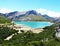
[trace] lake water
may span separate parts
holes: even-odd
[[[34,28],[43,28],[47,26],[50,26],[52,24],[49,22],[32,22],[20,21],[14,21],[15,24],[20,24],[28,26]]]

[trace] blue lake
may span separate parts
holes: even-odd
[[[14,21],[15,24],[20,24],[28,26],[34,28],[43,28],[47,26],[50,26],[52,24],[49,22],[32,22],[20,21]]]

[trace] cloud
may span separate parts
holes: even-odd
[[[60,13],[58,12],[52,11],[45,9],[44,9],[41,8],[36,10],[37,12],[43,14],[41,15],[46,14],[51,17],[60,17]]]
[[[41,15],[46,14],[51,17],[60,17],[60,12],[51,11],[46,9],[41,8],[39,9],[35,9],[37,12],[43,14]],[[1,10],[0,8],[0,13],[5,13],[3,14],[7,13],[12,12],[12,11],[6,8],[2,8]]]
[[[6,8],[2,8],[1,10],[0,8],[0,13],[5,13],[3,14],[8,13],[12,11]]]

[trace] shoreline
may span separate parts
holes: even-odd
[[[42,32],[44,27],[42,28],[33,28],[26,25],[20,24],[15,24],[13,20],[12,23],[14,23],[14,25],[7,25],[7,27],[9,27],[19,31],[18,33],[21,33],[21,30],[25,31],[23,32],[32,31],[34,33],[38,33]],[[55,23],[48,22],[50,25],[49,26],[54,24]],[[5,26],[4,25],[6,24],[0,24],[1,25]]]
[[[24,30],[26,32],[30,30],[34,33],[38,33],[42,32],[44,27],[42,28],[33,28],[26,25],[20,24],[15,24],[15,26],[20,27],[18,26],[22,27],[17,29],[17,30]],[[55,23],[49,22],[47,23],[51,24],[49,26],[54,24]],[[30,21],[29,20],[29,22],[30,22]],[[43,22],[43,21],[42,20],[42,22]],[[15,22],[14,21],[14,23],[15,23]],[[20,32],[21,31],[19,31],[19,32]]]
[[[21,30],[25,31],[23,32],[32,31],[34,33],[39,33],[43,31],[43,29],[41,28],[31,28],[31,27],[20,24],[15,24],[13,28],[14,29],[20,31],[17,33],[21,33]]]

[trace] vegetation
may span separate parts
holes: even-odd
[[[14,19],[16,20],[27,21],[50,21],[41,16],[33,15],[27,15],[29,16],[24,16],[19,19],[20,18]]]
[[[55,41],[54,35],[55,31],[54,33],[54,26],[49,26],[51,27],[45,27],[43,32],[39,33],[40,34],[33,33],[30,31],[29,31],[25,33],[24,32],[13,36],[12,39],[8,40],[10,41],[6,41],[2,40],[4,39],[10,35],[17,32],[16,30],[11,29],[7,27],[0,27],[0,37],[1,35],[0,39],[1,43],[0,41],[1,44],[0,45],[5,46],[51,46],[53,44],[53,46],[54,46],[54,45],[56,46],[58,45],[58,43],[58,41],[56,39]],[[56,41],[56,43],[54,42]],[[51,44],[51,42],[52,42],[52,43]],[[57,45],[56,45],[55,44],[57,44]]]
[[[0,27],[0,39],[4,40],[5,38],[13,34],[19,32],[15,30],[7,27]]]
[[[55,36],[55,25],[51,25],[53,26],[49,26],[44,28],[43,27],[44,31],[37,34],[35,33],[31,33],[33,32],[29,31],[25,33],[21,30],[23,32],[19,34],[16,32],[19,32],[15,30],[7,27],[0,27],[0,46],[60,46],[60,42]],[[4,39],[9,36],[15,33],[17,34],[13,36],[9,41],[5,40]]]
[[[17,31],[13,29],[11,29],[7,27],[0,27],[0,39],[4,39],[9,36],[15,33],[17,33]]]
[[[9,23],[11,23],[11,21],[3,16],[0,16],[0,24]]]

